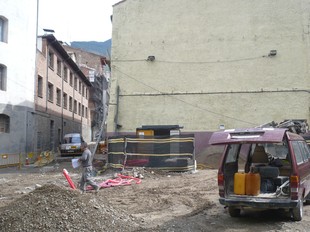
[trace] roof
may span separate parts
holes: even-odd
[[[50,45],[59,53],[66,63],[67,62],[73,69],[73,71],[77,73],[88,86],[92,86],[90,82],[84,74],[77,65],[72,59],[66,51],[61,44],[55,37],[53,34],[49,34],[41,36],[42,38],[47,40]]]
[[[126,1],[127,0],[123,0],[121,1],[120,1],[116,3],[113,5],[111,6],[113,7],[118,5]]]

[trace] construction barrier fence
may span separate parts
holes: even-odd
[[[0,168],[13,167],[19,167],[19,168],[25,165],[42,166],[43,166],[51,162],[55,159],[56,155],[56,153],[49,151],[43,151],[41,152],[36,152],[22,153],[14,154],[16,153],[8,154],[0,154]]]
[[[21,164],[21,155],[19,154],[0,154],[0,168],[5,167],[12,167],[17,166],[18,168]]]
[[[163,136],[146,136],[142,137],[136,136],[116,136],[108,138],[108,164],[112,167],[116,168],[133,167],[145,167],[175,171],[186,171],[195,169],[194,134],[187,134],[185,135]]]

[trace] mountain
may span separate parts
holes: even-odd
[[[108,58],[110,57],[111,51],[111,39],[110,39],[103,42],[91,41],[75,41],[71,42],[71,47],[77,48],[90,52],[100,55],[102,55]]]

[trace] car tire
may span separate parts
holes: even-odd
[[[310,193],[306,196],[305,201],[305,202],[308,206],[310,203]]]
[[[291,214],[294,221],[301,221],[303,216],[303,199],[299,200],[299,201],[297,205],[297,207],[296,207],[291,210]]]
[[[233,217],[239,217],[241,213],[241,209],[233,207],[228,207],[228,211],[230,216]]]

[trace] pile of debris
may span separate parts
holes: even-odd
[[[1,209],[0,225],[1,231],[30,231],[34,232],[39,231],[134,231],[138,230],[139,226],[134,216],[128,214],[120,209],[116,209],[105,201],[104,197],[93,193],[81,194],[77,191],[51,184],[45,185],[14,201]]]

